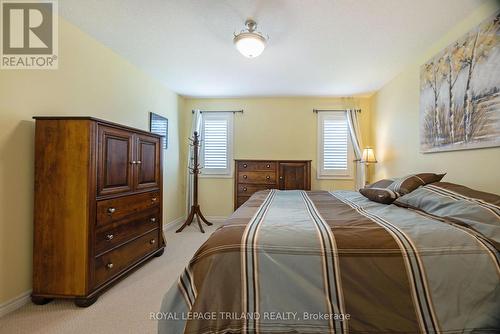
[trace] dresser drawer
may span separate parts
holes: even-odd
[[[159,207],[161,200],[161,192],[149,192],[140,194],[127,196],[106,200],[98,201],[97,206],[97,225],[106,225],[124,218],[130,215],[135,214],[141,211],[147,210],[152,208]]]
[[[273,171],[277,169],[276,166],[276,162],[270,161],[239,161],[238,164],[238,169],[240,172],[251,171],[267,171],[271,170]]]
[[[118,248],[100,256],[95,259],[95,272],[94,285],[95,287],[105,282],[130,266],[137,262],[145,256],[157,250],[159,246],[159,230],[157,229]]]
[[[237,204],[236,208],[240,207],[243,204],[251,197],[247,196],[238,196],[237,199]]]
[[[277,188],[273,185],[264,185],[244,184],[238,184],[237,188],[237,192],[238,196],[250,196],[254,193],[258,191],[272,189],[273,189]]]
[[[126,218],[118,223],[113,223],[97,230],[94,241],[95,245],[95,255],[99,255],[140,235],[160,227],[161,218],[158,209],[151,211],[142,213],[136,216]]]
[[[261,184],[275,184],[276,182],[276,175],[275,171],[271,171],[267,172],[263,171],[245,172],[240,171],[238,174],[238,183]]]

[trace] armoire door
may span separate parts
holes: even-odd
[[[134,181],[134,188],[137,190],[160,188],[160,181],[161,155],[160,139],[155,137],[150,137],[143,135],[135,134],[135,147],[136,153],[135,157],[136,163]]]
[[[133,133],[111,127],[103,126],[98,126],[98,150],[97,173],[97,195],[100,196],[128,192],[133,190]]]
[[[308,175],[308,166],[306,163],[296,162],[279,162],[279,189],[284,190],[310,190],[310,187]]]

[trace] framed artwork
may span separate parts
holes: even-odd
[[[426,153],[500,146],[500,11],[493,16],[487,19],[436,55],[421,67],[420,76],[420,142],[421,152]]]
[[[167,149],[168,147],[168,119],[164,117],[154,113],[150,112],[150,132],[163,136],[162,139],[162,145],[163,149]]]

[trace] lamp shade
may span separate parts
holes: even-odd
[[[362,155],[362,162],[367,163],[377,163],[377,160],[376,160],[373,148],[370,148],[368,147],[364,149]]]

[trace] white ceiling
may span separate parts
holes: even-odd
[[[369,93],[378,89],[396,75],[411,60],[484,1],[478,0],[233,0],[61,0],[59,9],[62,16],[148,73],[161,81],[174,91],[182,95],[205,97],[256,96],[340,96]],[[258,29],[270,36],[268,46],[260,58],[248,59],[239,54],[232,44],[233,33],[241,30],[247,17],[253,17],[259,25]]]

